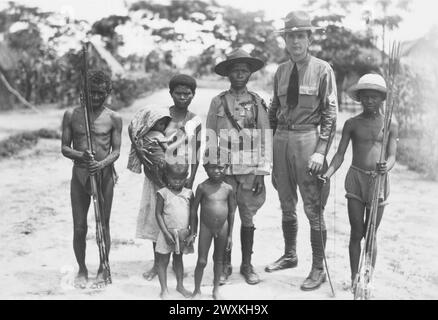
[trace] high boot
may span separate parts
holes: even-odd
[[[321,233],[319,230],[315,230],[311,229],[311,236],[312,258],[312,268],[308,276],[301,286],[301,289],[307,291],[314,290],[320,287],[322,283],[326,282],[326,275],[324,271],[323,259],[324,255],[324,249],[326,242],[327,234],[326,230],[322,231],[322,239],[321,237]]]
[[[231,256],[231,249],[229,250],[226,249],[224,253],[223,262],[223,269],[220,277],[219,284],[221,285],[225,284],[228,278],[232,273]]]
[[[271,264],[265,267],[265,272],[273,272],[279,270],[290,268],[293,268],[297,266],[298,260],[296,253],[296,245],[297,233],[298,225],[296,220],[294,221],[283,221],[282,224],[283,235],[284,239],[285,247],[284,255],[277,260]]]
[[[254,233],[255,227],[247,227],[241,226],[241,241],[242,259],[242,263],[240,268],[240,272],[244,277],[247,283],[252,285],[260,282],[259,276],[255,272],[253,267],[251,263],[251,258],[253,246]]]

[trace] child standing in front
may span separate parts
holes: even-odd
[[[398,136],[398,124],[393,120],[389,129],[389,137],[386,149],[386,161],[379,164],[380,151],[382,147],[383,137],[384,116],[381,111],[383,102],[386,98],[387,90],[385,80],[378,74],[367,74],[360,78],[357,84],[350,89],[348,93],[352,99],[362,104],[363,112],[358,115],[347,120],[344,125],[338,149],[326,173],[321,176],[324,180],[329,179],[341,165],[350,140],[352,141],[353,159],[345,180],[346,197],[348,202],[348,212],[351,229],[349,248],[352,286],[358,269],[361,249],[361,239],[365,236],[367,223],[369,217],[372,198],[374,181],[377,174],[385,176],[382,192],[379,196],[379,205],[377,215],[376,227],[379,226],[389,193],[388,172],[393,168],[396,158],[396,151]],[[372,263],[374,269],[377,251],[376,243]]]
[[[184,268],[183,263],[182,254],[193,253],[193,237],[190,236],[189,224],[190,214],[190,208],[193,201],[193,191],[184,187],[187,180],[188,168],[188,164],[166,164],[165,179],[167,186],[157,191],[156,209],[155,213],[160,230],[155,249],[157,254],[158,274],[161,290],[160,297],[165,300],[169,294],[167,284],[167,268],[171,254],[173,251],[174,267],[177,283],[176,290],[185,297],[189,297],[192,294],[184,288],[183,281]]]
[[[214,265],[213,298],[216,300],[220,299],[219,292],[219,283],[221,274],[223,267],[223,257],[226,250],[231,250],[232,244],[232,233],[234,221],[234,215],[236,208],[236,201],[232,186],[224,182],[225,172],[226,166],[216,163],[210,163],[208,162],[203,164],[209,178],[197,187],[195,199],[191,212],[191,229],[192,235],[196,235],[198,220],[197,213],[199,205],[201,205],[200,220],[200,227],[198,247],[198,259],[195,271],[195,288],[193,294],[193,298],[198,298],[201,293],[200,288],[204,269],[206,265],[209,251],[212,240],[214,238]]]

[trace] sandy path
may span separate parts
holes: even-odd
[[[42,139],[35,148],[23,152],[14,158],[0,161],[2,180],[0,187],[0,298],[9,299],[157,299],[159,291],[158,279],[147,283],[141,276],[142,272],[152,264],[152,251],[150,242],[134,239],[135,225],[143,179],[143,176],[134,174],[125,169],[129,147],[127,126],[135,111],[147,104],[161,105],[171,103],[166,89],[138,101],[133,106],[121,112],[124,119],[122,154],[116,165],[120,178],[115,193],[111,224],[112,238],[111,264],[114,284],[104,290],[77,290],[70,286],[77,268],[72,248],[72,224],[69,194],[69,183],[72,163],[60,154],[60,141]],[[375,276],[375,288],[374,295],[376,299],[438,299],[438,232],[438,217],[435,213],[434,206],[438,192],[438,183],[422,180],[418,174],[408,171],[404,166],[398,165],[392,171],[390,204],[384,217],[378,237],[379,253]],[[299,203],[299,220],[298,251],[300,262],[297,268],[270,274],[263,272],[264,265],[278,258],[283,249],[278,196],[267,178],[267,201],[257,216],[253,263],[263,281],[257,286],[248,286],[239,274],[240,252],[239,236],[240,222],[237,217],[234,231],[235,247],[233,251],[234,271],[229,284],[222,287],[222,295],[228,299],[330,299],[330,290],[328,284],[324,284],[321,289],[313,292],[303,292],[298,288],[310,269],[311,257],[308,224]],[[349,228],[343,186],[343,182],[348,165],[344,164],[336,177],[326,213],[328,232],[327,256],[338,299],[351,299],[351,295],[341,288],[349,278],[348,245]],[[95,275],[98,254],[94,238],[94,213],[92,208],[89,213],[89,234],[87,244],[87,262],[91,276]],[[205,119],[211,97],[218,93],[220,89],[199,89],[190,109]],[[185,282],[187,288],[193,290],[193,274],[197,255],[189,255],[184,258],[187,276]],[[212,276],[212,265],[210,260],[203,279],[203,298],[210,299]],[[174,289],[176,279],[169,270],[169,285],[172,297],[176,299],[181,298]],[[49,124],[59,128],[63,114],[59,113],[50,118]],[[201,166],[195,185],[207,177]],[[36,118],[29,122],[34,126]]]

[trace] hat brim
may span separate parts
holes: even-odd
[[[372,84],[368,84],[362,83],[364,84],[358,84],[354,85],[349,89],[347,91],[348,96],[352,99],[357,102],[360,102],[359,92],[362,90],[374,90],[383,93],[386,99],[387,92],[387,88],[384,87],[379,85]]]
[[[289,33],[303,31],[312,31],[325,29],[323,27],[309,26],[307,27],[298,27],[288,28],[284,28],[274,31],[276,33]]]
[[[239,57],[241,58],[237,58],[223,61],[216,65],[214,69],[215,73],[222,76],[228,76],[228,74],[230,66],[236,63],[246,63],[249,65],[251,73],[253,73],[259,70],[263,67],[265,63],[261,60],[257,58],[247,57]]]

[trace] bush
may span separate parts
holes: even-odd
[[[41,130],[23,132],[12,136],[0,142],[0,158],[6,158],[12,156],[16,154],[20,151],[24,149],[30,148],[38,142],[39,138],[54,139],[60,139],[61,135],[58,131],[49,129],[39,129]]]
[[[130,78],[120,78],[113,81],[113,90],[112,94],[113,100],[111,104],[111,109],[116,110],[129,106],[131,103],[141,95],[148,92],[167,87],[169,81],[175,72],[170,69],[164,69],[162,70],[153,72]]]
[[[421,173],[426,177],[432,179],[438,179],[438,131],[435,122],[438,116],[438,113],[435,107],[438,99],[434,96],[434,90],[436,90],[436,84],[431,77],[428,77],[421,73],[415,73],[406,66],[404,66],[398,79],[398,93],[399,103],[396,110],[394,110],[396,119],[399,123],[399,131],[400,141],[398,145],[397,157],[398,161],[408,166],[408,168]]]

